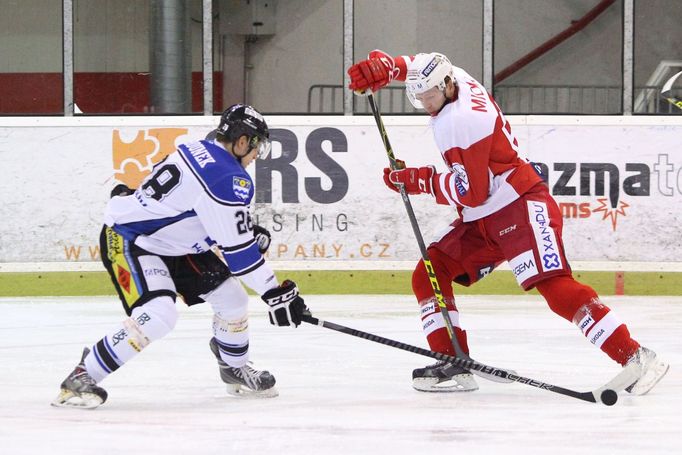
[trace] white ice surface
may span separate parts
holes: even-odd
[[[652,348],[672,365],[669,373],[648,396],[634,397],[622,392],[615,407],[596,405],[521,384],[498,384],[479,379],[480,391],[462,394],[424,394],[411,389],[411,369],[431,363],[431,359],[319,327],[305,325],[295,330],[269,326],[263,305],[254,299],[251,304],[251,357],[255,367],[269,369],[276,377],[280,396],[272,399],[240,399],[227,396],[219,379],[216,362],[208,348],[211,323],[210,307],[203,305],[189,309],[181,305],[180,319],[173,333],[153,345],[101,383],[109,391],[109,401],[93,411],[49,407],[63,379],[79,360],[83,345],[91,345],[123,317],[119,302],[113,298],[0,298],[0,454],[304,454],[578,454],[682,454],[682,297],[623,297],[605,299],[641,343]],[[619,371],[619,367],[584,339],[576,327],[554,315],[538,297],[464,297],[458,301],[474,359],[493,365],[515,369],[520,374],[574,390],[589,391],[601,386]],[[426,348],[413,299],[407,296],[308,296],[306,300],[316,317]]]

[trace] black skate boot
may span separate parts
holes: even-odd
[[[278,395],[278,392],[274,386],[276,382],[275,377],[269,372],[256,370],[247,364],[241,367],[232,367],[225,363],[220,356],[218,343],[216,339],[212,338],[210,342],[210,348],[218,361],[220,375],[221,379],[227,386],[227,392],[232,395],[237,396],[274,397]]]
[[[638,365],[641,373],[638,380],[624,389],[628,392],[635,395],[643,395],[649,392],[662,378],[667,372],[669,368],[669,364],[665,363],[658,358],[655,352],[645,347],[641,346],[632,356],[625,365],[628,366],[634,362]]]
[[[434,364],[413,370],[413,388],[419,391],[428,392],[464,392],[477,390],[478,386],[472,374],[467,370],[455,365],[443,361],[439,361]]]
[[[84,348],[81,361],[66,379],[62,382],[60,394],[51,404],[58,407],[75,407],[85,409],[90,409],[95,408],[102,404],[106,401],[108,394],[104,389],[96,385],[95,380],[86,371],[84,361],[90,351],[88,348]]]

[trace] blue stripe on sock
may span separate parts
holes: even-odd
[[[94,346],[93,347],[92,352],[93,352],[97,361],[102,369],[109,374],[112,372],[105,364],[100,357],[97,351],[96,345]]]
[[[96,344],[97,353],[103,362],[111,372],[115,371],[121,366],[111,355],[108,351],[105,345],[106,337],[105,337]]]
[[[243,356],[248,350],[248,346],[249,346],[248,342],[242,345],[230,344],[222,342],[216,339],[216,341],[221,352],[229,356]]]
[[[122,365],[122,363],[115,353],[113,349],[110,346],[107,339],[109,337],[105,336],[103,339],[106,348],[109,353],[119,365]]]

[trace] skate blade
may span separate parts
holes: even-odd
[[[257,399],[264,398],[273,398],[279,396],[277,389],[274,387],[264,390],[258,391],[252,390],[243,386],[234,384],[227,384],[226,390],[229,395],[241,398],[253,398]]]
[[[629,393],[635,395],[645,395],[666,375],[669,370],[669,364],[660,362],[650,367],[651,374],[646,374],[633,384],[626,388]]]
[[[94,409],[101,405],[104,401],[99,396],[89,393],[84,393],[79,396],[68,390],[62,390],[58,396],[52,401],[51,406],[57,407],[87,409]]]
[[[471,375],[456,375],[451,379],[443,381],[437,378],[413,378],[413,388],[418,391],[425,392],[441,393],[464,392],[472,392],[478,390],[479,387]]]

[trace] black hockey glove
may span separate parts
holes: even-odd
[[[128,187],[127,185],[123,184],[119,184],[114,187],[110,194],[110,198],[113,198],[115,196],[126,196],[134,194],[135,190]]]
[[[259,251],[261,254],[265,254],[269,247],[271,242],[271,236],[268,230],[261,226],[254,224],[253,230],[255,239],[258,246]]]
[[[304,312],[309,312],[303,300],[299,295],[299,291],[295,283],[289,280],[285,280],[279,287],[271,289],[263,294],[261,297],[269,307],[269,318],[271,324],[279,326],[288,326],[293,325],[297,327],[301,322],[301,317]]]

